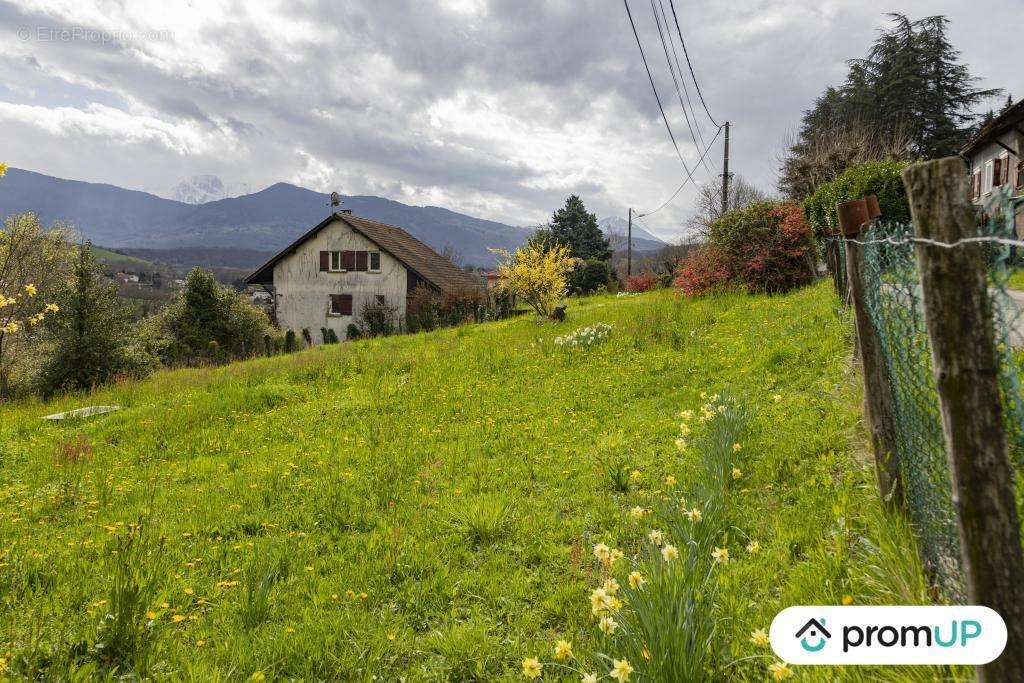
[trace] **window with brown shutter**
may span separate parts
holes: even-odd
[[[1024,159],[1023,161],[1018,162],[1016,171],[1016,187],[1020,188],[1024,186]]]
[[[330,252],[326,251],[319,251],[319,269],[321,272],[329,270],[330,262]]]
[[[355,252],[350,250],[348,251],[342,251],[342,265],[345,270],[355,270]]]
[[[332,294],[330,297],[330,307],[329,311],[331,315],[341,316],[348,315],[352,315],[352,308],[353,298],[351,294]]]
[[[994,159],[993,174],[993,187],[999,186],[1002,182],[1002,171],[1003,159],[1001,158]]]
[[[356,251],[356,265],[355,270],[363,272],[367,271],[368,267],[368,252],[364,251]]]
[[[979,198],[981,194],[981,171],[975,171],[973,175],[973,198]]]

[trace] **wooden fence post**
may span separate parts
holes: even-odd
[[[846,290],[854,312],[857,347],[864,384],[864,410],[869,423],[880,497],[888,508],[900,511],[904,510],[905,498],[900,459],[896,447],[893,399],[880,340],[867,308],[863,274],[864,263],[863,246],[847,239],[845,243],[847,282]],[[836,205],[842,231],[847,237],[857,238],[867,221],[873,217],[863,199]]]
[[[938,392],[969,602],[990,607],[1001,615],[1007,624],[1008,641],[1002,656],[977,671],[980,681],[1024,681],[1024,562],[998,382],[998,367],[982,245],[964,244],[950,249],[920,243],[916,244],[926,324],[930,338],[932,363]],[[903,171],[916,236],[949,243],[978,234],[976,216],[968,200],[968,179],[962,160],[952,157],[913,165]]]

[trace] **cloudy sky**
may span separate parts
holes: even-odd
[[[281,180],[324,191],[378,195],[413,204],[431,204],[518,225],[540,223],[572,192],[600,215],[625,215],[628,205],[645,212],[661,204],[686,177],[657,110],[621,0],[495,0],[187,1],[0,0],[0,159],[14,166],[67,178],[110,183],[167,196],[179,181],[197,174],[215,174],[227,183],[257,190]],[[684,37],[707,104],[716,120],[733,122],[731,169],[764,188],[774,187],[777,152],[805,109],[825,86],[843,80],[846,58],[862,56],[890,10],[918,17],[942,12],[952,19],[952,39],[983,84],[1022,95],[1019,40],[1024,13],[1021,0],[904,0],[897,4],[844,0],[674,0]],[[691,169],[699,156],[683,119],[648,0],[631,0],[630,6],[680,147]],[[671,238],[691,209],[693,190],[687,187],[667,208],[645,219],[654,232]],[[721,170],[721,138],[694,176],[704,183]],[[709,142],[716,131],[701,109],[691,86],[701,138]]]

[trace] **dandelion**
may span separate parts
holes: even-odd
[[[642,475],[642,473],[637,469],[633,469],[630,474],[630,478],[635,481],[639,479]]]
[[[775,680],[783,680],[793,677],[793,672],[784,662],[775,662],[768,667],[770,672]]]
[[[595,673],[586,673],[581,676],[581,683],[598,683],[598,675]]]
[[[151,610],[146,612],[146,618],[150,620],[152,620],[156,618],[157,617],[157,613]]]
[[[26,293],[29,297],[34,297],[37,293],[37,289],[35,285],[30,283],[25,285],[24,289]]]
[[[742,447],[740,443],[735,443],[732,445],[732,449],[734,452],[738,452],[742,450]]]
[[[853,597],[850,595],[844,595],[842,599],[842,604],[845,605],[851,605],[854,601]]]
[[[662,531],[656,529],[649,532],[648,537],[650,541],[656,545],[661,545],[664,541],[664,536]]]
[[[629,513],[634,520],[638,520],[642,518],[646,512],[644,508],[640,506],[634,506]]]
[[[693,411],[688,409],[681,411],[680,416],[683,419],[688,420],[692,418],[693,416]]]
[[[677,559],[679,555],[678,549],[673,545],[670,544],[663,547],[661,551],[662,557],[667,561],[671,561]]]
[[[696,523],[700,522],[702,518],[702,514],[700,510],[696,508],[694,508],[685,513],[688,518],[690,522]]]
[[[613,662],[612,670],[608,675],[622,683],[629,681],[630,677],[634,670],[629,661],[625,659],[619,660],[615,659]]]
[[[746,551],[750,554],[756,554],[759,552],[760,548],[759,542],[755,540],[748,543],[746,547]]]
[[[733,480],[739,480],[743,475],[742,471],[739,468],[733,467],[731,472]]]
[[[642,574],[638,571],[634,571],[629,574],[628,579],[629,584],[632,588],[637,589],[641,589],[646,582]]]
[[[782,400],[782,396],[779,394],[773,394],[772,398],[774,402],[779,402]]]
[[[767,647],[769,643],[769,637],[764,628],[760,628],[755,630],[751,633],[750,640],[751,643],[758,647]]]
[[[665,479],[665,484],[670,487],[674,486],[675,485],[677,481],[675,477],[671,475],[667,475]]]
[[[556,644],[554,650],[554,656],[556,660],[563,661],[572,659],[573,655],[571,642],[564,640],[559,640]]]
[[[529,679],[538,679],[541,675],[542,669],[542,665],[536,657],[531,658],[525,658],[522,663],[522,670],[525,677]]]
[[[729,553],[727,548],[720,548],[716,547],[712,552],[712,556],[715,562],[723,564],[727,563],[729,560]]]
[[[256,671],[251,675],[250,680],[253,681],[260,682],[265,680],[265,674],[261,671]]]
[[[611,616],[605,616],[600,619],[599,625],[599,629],[607,635],[612,635],[619,626]]]
[[[179,623],[186,620],[187,617],[183,615],[177,614],[172,617],[172,621],[175,623]]]

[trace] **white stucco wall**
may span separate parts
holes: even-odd
[[[397,307],[396,324],[405,317],[407,289],[407,273],[404,265],[340,221],[335,220],[314,237],[303,244],[295,253],[285,257],[274,266],[274,281],[278,323],[282,330],[292,329],[300,336],[303,328],[308,328],[315,344],[322,343],[321,327],[333,329],[341,341],[345,339],[348,325],[357,320],[364,303],[373,300],[376,295],[384,295],[387,305]],[[346,251],[380,251],[380,272],[320,272],[320,251]],[[353,301],[351,317],[330,315],[330,294],[352,294]]]

